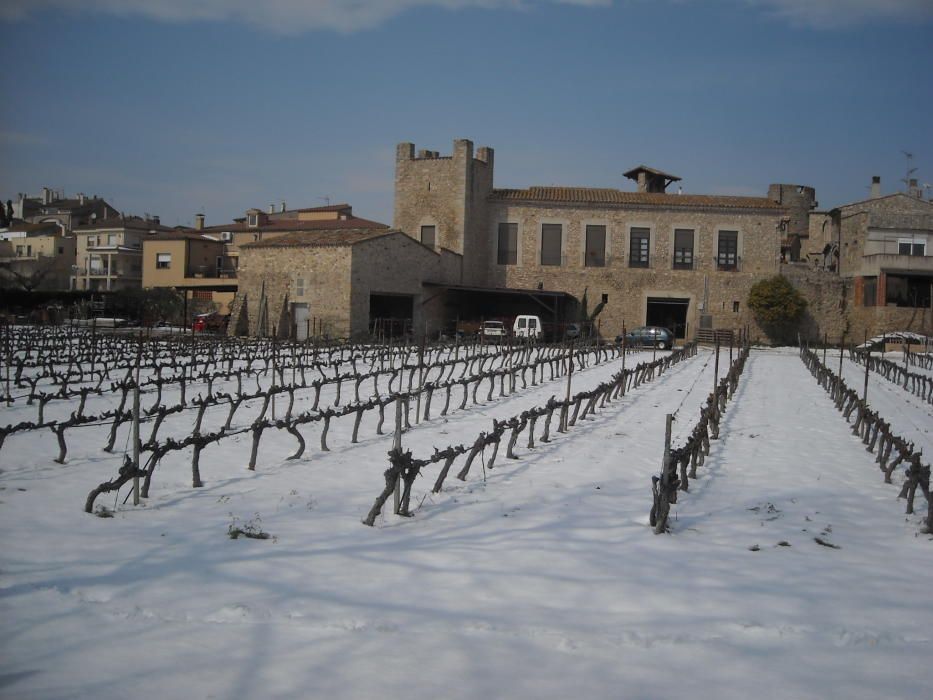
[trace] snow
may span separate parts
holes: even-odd
[[[441,494],[429,494],[439,466],[428,467],[412,495],[413,519],[383,514],[372,529],[359,523],[382,487],[392,435],[376,436],[374,415],[364,419],[360,444],[351,445],[352,416],[332,422],[328,453],[318,450],[319,425],[303,429],[309,447],[302,460],[286,461],[296,442],[285,431],[265,431],[256,472],[247,471],[249,435],[234,436],[206,448],[200,461],[205,487],[190,488],[190,451],[170,454],[156,472],[148,504],[135,508],[104,494],[116,517],[98,518],[81,512],[89,489],[114,476],[122,456],[103,453],[107,425],[68,431],[69,457],[64,466],[51,462],[58,449],[49,430],[11,435],[0,452],[0,621],[0,696],[7,698],[544,698],[587,697],[678,698],[689,694],[719,698],[917,698],[929,695],[933,633],[929,583],[933,574],[932,537],[920,534],[920,515],[905,516],[897,484],[885,486],[877,466],[793,350],[753,350],[709,457],[671,512],[672,535],[655,536],[648,525],[651,476],[660,470],[665,414],[676,412],[674,444],[686,438],[714,381],[711,351],[695,356],[543,444],[528,450],[524,434],[514,461],[500,450],[494,470],[475,465],[466,483],[449,477]],[[564,378],[499,399],[442,417],[414,426],[402,438],[417,458],[453,443],[469,443],[496,418],[511,416],[565,391]],[[912,423],[922,438],[933,426],[929,407],[874,374],[868,401],[905,432]],[[617,361],[573,374],[574,391],[590,388],[620,369]],[[226,536],[234,518],[271,534],[267,541]],[[194,420],[190,411],[168,418],[160,435],[182,435]],[[0,425],[34,418],[36,408],[17,405],[0,413]],[[859,365],[846,366],[846,382],[860,389]],[[234,424],[247,424],[257,408],[242,407]],[[223,423],[225,407],[207,412],[212,427]],[[89,396],[88,414],[113,403]],[[48,415],[68,414],[49,403]]]

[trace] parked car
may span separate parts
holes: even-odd
[[[643,326],[631,330],[625,333],[624,338],[625,342],[627,346],[655,347],[666,350],[672,348],[675,340],[674,335],[669,329],[655,326]],[[621,333],[616,339],[616,343],[622,343],[623,337]]]
[[[499,321],[484,321],[480,329],[480,333],[482,337],[492,339],[504,339],[507,335],[507,331],[503,322]]]
[[[193,321],[192,328],[194,332],[209,332],[220,333],[226,330],[229,317],[215,312],[200,314],[195,316]]]
[[[581,328],[580,324],[576,323],[571,323],[566,326],[564,334],[565,339],[578,339],[581,335]]]

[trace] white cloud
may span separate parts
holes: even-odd
[[[614,0],[1,0],[0,19],[14,20],[25,18],[37,11],[48,10],[75,13],[97,13],[131,17],[140,17],[168,22],[209,21],[228,21],[242,23],[275,32],[291,34],[312,30],[351,32],[372,28],[395,16],[419,7],[433,7],[454,10],[472,7],[518,9],[544,4],[567,4],[585,7],[604,7],[612,4]],[[905,21],[933,19],[933,0],[718,0],[738,5],[746,5],[796,25],[824,28],[847,26],[874,21]],[[667,0],[673,4],[702,0]]]
[[[469,7],[498,8],[519,8],[534,4],[553,3],[586,6],[608,6],[612,0],[4,0],[0,5],[0,18],[16,20],[24,18],[38,10],[59,10],[76,13],[96,12],[121,16],[136,16],[168,22],[203,21],[232,21],[260,27],[272,31],[292,34],[314,29],[352,32],[373,27],[396,15],[417,7],[438,7],[452,10]]]
[[[903,22],[933,19],[933,1],[929,0],[743,0],[746,4],[764,9],[768,13],[799,26],[808,26],[816,28],[833,28],[849,26],[876,21],[899,21]]]

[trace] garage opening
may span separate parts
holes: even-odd
[[[389,294],[370,294],[370,308],[369,327],[371,335],[389,338],[399,337],[412,334],[414,299],[413,295]]]
[[[687,331],[687,318],[689,303],[689,299],[671,298],[653,298],[649,297],[647,301],[646,325],[666,327],[671,330],[677,339],[685,339]]]

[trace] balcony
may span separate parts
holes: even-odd
[[[886,253],[882,254],[871,254],[862,256],[859,274],[866,276],[876,276],[883,272],[893,272],[906,273],[910,272],[933,273],[933,256],[923,256],[892,254]],[[843,272],[845,272],[845,264],[843,264]]]

